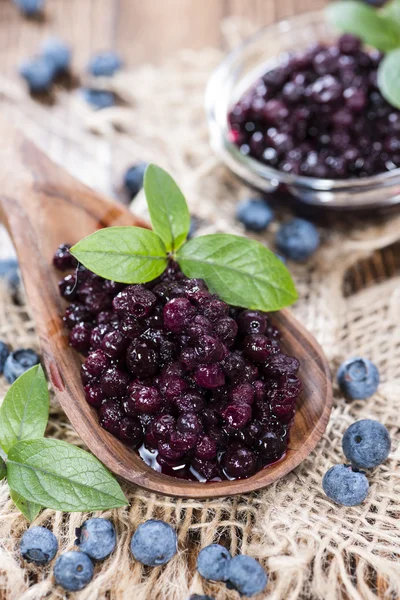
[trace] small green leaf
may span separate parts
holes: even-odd
[[[10,496],[12,500],[16,506],[20,511],[27,519],[30,522],[34,521],[38,515],[42,508],[39,504],[37,504],[28,501],[24,498],[18,493],[10,489]]]
[[[389,51],[400,45],[400,33],[396,24],[375,9],[362,2],[354,0],[346,0],[330,4],[326,9],[329,20],[338,30],[358,36],[366,43],[382,51]]]
[[[6,477],[7,473],[6,463],[2,457],[0,457],[0,480],[4,479]]]
[[[387,19],[394,21],[397,25],[397,27],[400,27],[400,0],[392,0],[391,2],[387,2],[384,6],[380,11],[380,14],[384,16]],[[399,43],[398,45],[400,45],[400,41]]]
[[[378,71],[378,85],[381,92],[385,99],[396,108],[400,110],[400,48],[387,54],[380,64]]]
[[[185,275],[192,278],[204,278],[211,292],[218,294],[225,302],[237,306],[264,311],[276,311],[294,302],[298,296],[291,275],[283,263],[273,253],[260,243],[246,238],[228,234],[214,234],[196,238],[190,241],[181,248],[177,255],[177,260]]]
[[[11,447],[19,441],[41,438],[44,434],[48,419],[49,411],[49,396],[46,379],[41,365],[36,365],[21,375],[11,386],[6,395],[0,410],[0,443],[4,451],[8,453]]]
[[[190,227],[190,217],[188,208],[184,197],[180,189],[174,180],[168,173],[158,166],[152,164],[147,167],[144,178],[144,189],[147,201],[152,225],[154,231],[163,241],[167,250],[171,252],[178,250],[185,241],[187,237]]]
[[[77,447],[60,440],[47,439],[20,442],[12,447],[8,455],[7,468],[7,477],[10,488],[29,501],[51,509],[72,512],[102,510],[126,505],[127,501],[118,483],[100,462],[92,455]]]
[[[164,271],[167,265],[167,255],[165,247],[161,239],[152,231],[143,228],[129,227],[113,227],[102,229],[83,239],[71,248],[71,253],[85,266],[96,274],[108,279],[124,283],[144,283],[156,278]]]

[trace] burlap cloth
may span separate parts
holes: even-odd
[[[397,598],[400,594],[400,483],[399,479],[400,349],[400,291],[399,260],[400,218],[393,218],[326,228],[322,231],[323,243],[316,256],[303,266],[290,265],[301,296],[293,311],[321,342],[334,372],[341,360],[357,354],[371,358],[380,368],[381,385],[372,399],[347,405],[337,389],[330,424],[315,451],[293,473],[263,491],[246,496],[205,502],[166,498],[124,485],[124,490],[131,503],[130,507],[101,514],[112,519],[118,531],[118,547],[110,558],[97,566],[94,581],[78,595],[80,599],[157,600],[185,600],[190,592],[207,593],[219,600],[238,599],[238,595],[219,584],[208,584],[195,571],[196,555],[202,546],[222,540],[234,554],[242,551],[262,561],[271,576],[267,591],[258,597],[276,600],[353,599]],[[20,125],[59,162],[91,186],[116,195],[115,181],[119,181],[124,168],[136,159],[151,160],[166,167],[176,176],[188,199],[193,213],[202,219],[202,231],[242,231],[234,219],[234,204],[249,193],[215,158],[209,148],[203,106],[204,86],[211,71],[221,58],[220,51],[185,52],[158,68],[147,66],[117,76],[111,84],[126,104],[94,114],[80,101],[79,94],[56,90],[57,103],[49,108],[31,100],[16,82],[0,81],[2,110],[13,104]],[[350,508],[333,505],[321,491],[321,478],[332,464],[343,462],[340,437],[353,420],[367,417],[378,419],[389,428],[394,443],[390,458],[370,475],[371,494],[361,506]],[[18,554],[18,541],[27,524],[10,501],[6,482],[0,483],[0,599],[5,600],[64,597],[62,589],[55,587],[51,567],[38,569],[22,563]],[[164,568],[146,569],[131,559],[128,540],[139,523],[152,517],[162,518],[176,527],[179,537],[179,555]],[[34,327],[23,299],[16,304],[3,284],[0,293],[0,338],[8,341],[12,347],[37,346]],[[88,515],[60,513],[45,509],[35,521],[54,530],[62,550],[74,548],[74,531]],[[47,434],[77,444],[81,443],[53,397]],[[231,42],[238,40],[246,27],[231,20],[226,26]],[[275,229],[285,215],[278,211],[277,220],[262,240],[272,244]],[[143,198],[136,198],[133,210],[145,214]],[[1,253],[8,254],[9,244],[2,233]],[[7,387],[1,377],[2,396]]]

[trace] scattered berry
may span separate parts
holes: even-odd
[[[20,552],[24,560],[40,565],[46,564],[52,560],[56,554],[58,549],[58,544],[57,539],[51,531],[43,527],[33,526],[24,533],[20,542]]]
[[[127,169],[124,176],[124,185],[131,198],[135,197],[142,188],[143,186],[144,173],[145,173],[147,167],[147,163],[143,162],[138,162]]]
[[[26,61],[20,65],[19,71],[20,75],[24,78],[27,83],[31,93],[44,93],[48,92],[53,82],[55,73],[53,62],[43,57],[37,57],[31,60]]]
[[[71,61],[71,50],[68,44],[57,38],[49,38],[41,45],[41,56],[53,64],[54,72],[58,74],[69,70]]]
[[[76,534],[77,538],[76,543],[80,548],[80,550],[95,560],[103,560],[111,554],[115,548],[116,544],[116,534],[114,526],[109,520],[101,518],[90,518],[81,527],[76,530]]]
[[[243,596],[251,597],[262,592],[265,588],[268,582],[268,577],[265,571],[258,561],[251,557],[244,555],[237,555],[228,563],[228,587],[235,589]]]
[[[273,219],[274,217],[274,213],[268,205],[263,199],[250,199],[242,201],[238,204],[236,212],[236,217],[249,231],[260,232],[266,229]]]
[[[188,599],[189,600],[215,600],[209,596],[196,594],[192,594]]]
[[[8,347],[4,342],[0,341],[0,374],[4,373],[3,372],[5,363],[10,353],[10,351]]]
[[[177,536],[173,528],[168,524],[159,520],[149,520],[139,526],[132,537],[131,544],[131,552],[136,560],[147,566],[156,566],[163,565],[170,561],[177,551]]]
[[[44,6],[44,0],[13,0],[13,1],[21,11],[25,15],[29,17],[37,15],[41,13]]]
[[[83,88],[82,91],[83,96],[87,103],[91,105],[93,108],[101,110],[102,109],[109,108],[115,105],[116,100],[115,95],[113,92],[105,90],[100,90],[89,88]]]
[[[36,352],[31,349],[20,349],[11,353],[7,358],[4,365],[4,375],[8,383],[11,384],[23,373],[39,363],[39,358]]]
[[[54,574],[56,583],[68,591],[72,592],[81,590],[89,584],[93,577],[94,571],[94,567],[92,562],[88,555],[83,552],[69,551],[59,556],[54,567]]]
[[[327,471],[323,478],[322,485],[325,494],[332,500],[338,504],[349,506],[354,506],[362,503],[368,495],[369,487],[368,481],[364,473],[350,466],[340,464],[334,466]]]
[[[342,445],[345,456],[355,467],[363,469],[368,469],[376,467],[385,461],[390,453],[391,441],[389,433],[385,426],[377,421],[369,419],[365,419],[356,422],[349,427],[345,433],[342,440]]]
[[[276,245],[279,251],[286,257],[298,262],[306,261],[317,249],[320,242],[319,233],[313,224],[303,219],[295,218],[290,221],[281,225],[276,235]]]
[[[213,581],[226,581],[228,577],[228,566],[231,556],[226,548],[218,544],[212,544],[202,549],[198,555],[197,564],[197,569],[203,578]]]
[[[18,260],[13,259],[4,259],[0,261],[0,278],[6,280],[11,290],[15,290],[19,285],[20,281]]]
[[[99,53],[92,58],[88,66],[88,72],[95,76],[108,77],[114,75],[114,73],[121,69],[122,65],[122,60],[118,54],[113,51],[105,51]]]
[[[359,357],[355,357],[343,362],[339,368],[337,374],[337,379],[341,390],[346,397],[352,400],[359,399],[366,399],[372,396],[377,390],[379,384],[380,378],[378,369],[370,360]]]

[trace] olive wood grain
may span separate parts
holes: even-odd
[[[134,484],[150,490],[173,496],[196,498],[226,496],[245,493],[262,488],[283,477],[301,463],[315,447],[323,434],[331,411],[332,393],[329,369],[321,347],[287,309],[273,315],[273,321],[284,334],[284,348],[290,354],[296,355],[301,361],[300,375],[304,388],[291,433],[289,447],[285,457],[277,463],[244,480],[216,482],[205,484],[177,479],[157,473],[145,464],[139,456],[99,426],[96,412],[85,400],[80,378],[80,356],[68,346],[68,335],[63,325],[62,316],[65,306],[58,293],[57,281],[61,278],[52,265],[52,256],[59,243],[74,243],[99,228],[114,225],[146,225],[121,206],[111,203],[97,193],[79,182],[50,160],[21,134],[1,124],[2,146],[0,150],[0,200],[5,224],[12,237],[18,257],[29,306],[35,321],[45,366],[56,395],[71,423],[90,450],[115,474]]]

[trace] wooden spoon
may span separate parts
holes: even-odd
[[[18,257],[29,306],[35,321],[44,363],[58,399],[70,421],[85,444],[113,473],[134,484],[153,491],[173,496],[197,498],[227,496],[261,489],[284,476],[302,462],[315,447],[326,427],[331,410],[332,393],[329,369],[322,350],[312,335],[305,330],[289,311],[285,310],[273,315],[273,321],[284,334],[283,347],[287,353],[297,356],[301,362],[300,375],[304,388],[290,436],[290,444],[285,457],[275,464],[244,480],[202,483],[183,480],[159,474],[146,465],[138,455],[100,427],[95,410],[86,403],[80,378],[81,357],[68,344],[68,334],[63,325],[64,302],[59,296],[57,283],[61,276],[52,265],[52,254],[61,243],[74,243],[99,228],[114,225],[146,225],[121,206],[113,204],[75,179],[48,159],[36,146],[19,133],[2,127],[2,146],[0,150],[0,204],[3,210],[4,222],[13,240]]]

